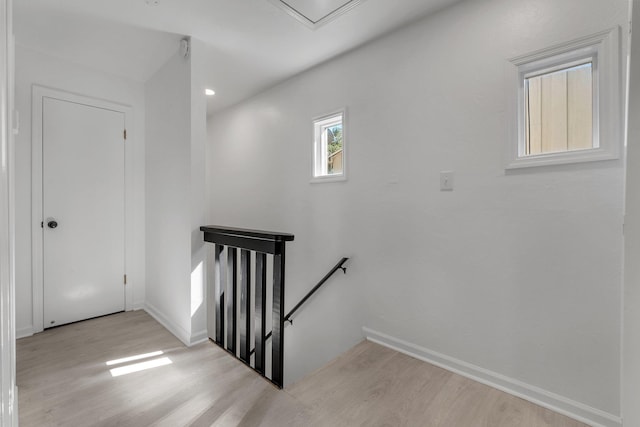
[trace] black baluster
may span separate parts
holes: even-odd
[[[227,299],[227,318],[228,322],[227,333],[227,350],[236,355],[237,325],[237,249],[229,247],[227,256],[228,258],[228,266],[227,275],[231,282],[229,292]]]
[[[255,282],[256,287],[255,290],[255,315],[256,319],[255,328],[255,369],[263,375],[265,374],[266,352],[265,354],[266,338],[266,269],[267,255],[264,253],[256,253]]]
[[[250,262],[251,256],[250,250],[241,249],[240,272],[240,359],[249,364],[250,360],[251,346],[250,338],[251,318],[250,314],[251,310],[251,266]]]
[[[226,287],[226,276],[224,270],[225,270],[221,261],[221,257],[225,249],[224,245],[219,245],[215,244],[214,279],[215,316],[215,341],[220,345],[224,346],[224,336],[225,330],[224,326],[225,294],[224,290]]]

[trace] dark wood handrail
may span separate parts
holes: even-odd
[[[212,234],[255,238],[264,240],[283,241],[294,241],[294,235],[287,233],[267,231],[232,227],[225,227],[214,225],[200,226],[200,230],[206,233]]]

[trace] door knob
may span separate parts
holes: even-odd
[[[57,228],[58,224],[55,220],[52,220],[48,222],[47,225],[49,228],[53,229]]]

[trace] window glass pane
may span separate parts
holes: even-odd
[[[593,141],[593,67],[591,62],[525,78],[525,130],[526,136],[525,155],[533,155],[589,149],[594,148]]]
[[[327,172],[329,175],[342,174],[343,170],[343,147],[342,126],[342,122],[325,128],[327,145]]]
[[[346,142],[344,138],[344,111],[333,114],[314,120],[313,178],[320,178],[314,182],[321,182],[323,177],[332,178],[326,182],[345,179],[345,146]]]

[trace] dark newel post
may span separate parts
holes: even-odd
[[[224,323],[224,312],[225,308],[224,295],[224,289],[226,286],[226,278],[224,274],[224,269],[221,260],[221,256],[225,250],[224,246],[215,244],[214,285],[215,309],[215,341],[220,345],[224,346],[224,334],[225,330]]]
[[[250,334],[251,322],[251,266],[250,262],[251,256],[251,252],[246,249],[241,250],[240,285],[240,359],[249,364],[250,360],[251,346]]]
[[[228,321],[227,334],[227,349],[235,355],[236,354],[237,324],[237,248],[228,248],[228,267],[227,274],[231,282],[231,286],[229,292],[227,300],[227,317]]]
[[[284,363],[284,335],[285,298],[284,291],[285,279],[284,275],[285,271],[285,244],[281,241],[273,260],[273,291],[272,344],[272,380],[278,387],[283,387]]]
[[[267,254],[258,252],[256,254],[255,293],[255,315],[256,319],[255,328],[255,335],[256,339],[255,348],[255,369],[264,376],[265,372],[266,355],[265,351],[266,339],[266,331],[265,327],[266,323],[266,270]]]

